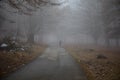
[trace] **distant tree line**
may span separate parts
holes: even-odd
[[[105,28],[104,30],[106,39],[107,46],[111,45],[110,44],[110,40],[109,42],[110,39],[115,39],[116,41],[116,45],[119,46],[120,31],[120,0],[104,0],[106,1],[103,0],[103,20]]]
[[[17,24],[17,21],[15,21],[8,19],[9,18],[3,15],[4,13],[2,14],[3,11],[6,11],[6,14],[12,14],[16,16],[16,14],[19,15],[21,15],[22,18],[22,15],[26,15],[27,16],[31,18],[29,19],[34,18],[31,16],[35,15],[32,13],[38,10],[37,9],[41,8],[39,7],[48,3],[48,2],[44,0],[0,0],[0,11],[1,9],[0,18],[0,23],[1,27],[0,25],[1,28],[3,26],[1,25],[4,21],[9,21],[11,23],[16,23],[17,25],[16,24],[17,29],[14,29],[18,32],[12,34],[17,34],[14,36],[17,42],[19,40],[18,36],[19,37],[21,32],[20,29],[24,27],[20,26],[22,24],[18,24],[19,22]],[[28,30],[24,32],[27,32],[27,37],[28,37],[27,41],[31,42],[29,43],[34,43],[34,38],[36,27],[35,25],[31,25],[34,23],[32,21],[28,22],[30,23],[30,26],[26,29]],[[8,9],[9,6],[11,10]],[[19,21],[19,16],[18,19]],[[8,28],[10,29],[9,26]],[[6,6],[7,4],[7,8]],[[9,34],[8,35],[9,37]]]
[[[111,39],[115,41],[117,46],[119,46],[120,30],[120,0],[80,0],[84,2],[84,3],[80,4],[84,9],[83,11],[85,16],[83,17],[85,18],[84,29],[81,33],[86,34],[92,37],[96,45],[97,43],[98,45],[98,41],[100,37],[103,37],[105,40],[106,45],[108,46],[110,45],[110,41]],[[21,32],[23,36],[23,32],[24,33],[26,34],[27,42],[32,43],[34,43],[35,39],[34,41],[35,36],[40,30],[42,26],[38,26],[36,23],[35,19],[36,17],[34,12],[37,12],[35,11],[40,10],[41,6],[47,5],[58,6],[62,4],[63,3],[54,3],[50,0],[0,0],[0,31],[3,26],[2,25],[3,22],[6,21],[9,23],[16,24],[16,28],[14,32],[16,31],[16,35],[13,37],[16,37],[16,40],[19,40],[19,36],[21,36]],[[27,23],[24,21],[25,23],[26,24],[30,23],[28,27],[25,27],[27,25],[21,26],[20,25],[19,21],[12,20],[4,14],[3,12],[4,10],[7,14],[8,15],[13,14],[15,16],[22,16],[23,18],[24,14],[29,19]],[[23,28],[24,29],[24,32],[23,31],[19,31]],[[24,18],[26,18],[25,16]],[[42,25],[42,22],[41,23]]]
[[[63,3],[55,3],[50,0],[0,0],[0,13],[1,11],[0,16],[0,26],[1,24],[0,28],[2,27],[2,23],[5,21],[9,21],[7,22],[16,24],[16,28],[14,32],[17,32],[12,34],[17,34],[15,35],[14,36],[17,42],[18,40],[19,42],[19,35],[20,37],[22,32],[22,36],[23,35],[24,35],[23,33],[26,33],[27,42],[32,43],[34,43],[35,40],[34,39],[36,34],[40,31],[41,27],[42,26],[38,26],[35,19],[36,18],[35,13],[38,9],[39,11],[41,7],[47,5],[54,6],[58,6],[62,4]],[[24,27],[20,26],[21,24],[17,21],[12,20],[2,14],[5,14],[1,12],[6,11],[7,14],[9,14],[7,15],[12,14],[17,17],[18,16],[19,16],[23,17],[24,15],[28,17],[26,18],[30,18],[29,19],[27,22],[29,23],[25,23],[25,24],[29,24],[28,28],[27,26],[26,28],[24,24],[24,26]],[[26,32],[20,31],[23,27],[25,31]],[[18,20],[20,20],[19,17],[18,18]],[[10,8],[10,9],[8,8],[9,6]],[[6,6],[7,4],[7,8]]]
[[[120,38],[119,40],[120,36],[120,0],[87,0],[83,5],[85,8],[86,9],[82,11],[84,11],[86,15],[85,14],[86,20],[85,18],[86,24],[84,24],[85,30],[84,29],[82,33],[85,34],[90,35],[94,40],[95,44],[98,44],[98,41],[100,37],[103,37],[105,40],[106,45],[109,46],[110,46],[110,41],[111,39],[115,41],[117,46],[119,46]],[[88,7],[85,7],[86,6]]]

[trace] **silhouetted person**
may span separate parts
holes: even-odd
[[[59,42],[59,46],[61,47],[62,43],[61,39]]]

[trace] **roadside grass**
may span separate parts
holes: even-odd
[[[14,52],[4,51],[0,51],[0,77],[3,77],[7,75],[12,72],[17,70],[23,66],[29,63],[33,60],[35,59],[42,54],[46,47],[47,46],[42,45],[44,46],[37,45],[33,45],[32,48],[26,51],[18,51]]]
[[[86,75],[88,78],[88,80],[120,80],[120,50],[115,49],[111,49],[100,47],[95,47],[97,48],[93,47],[94,48],[90,47],[88,48],[87,46],[87,48],[79,46],[75,46],[71,47],[69,46],[67,46],[65,47],[68,52],[73,56],[83,69],[85,71]],[[103,56],[104,57],[99,57],[99,56]]]

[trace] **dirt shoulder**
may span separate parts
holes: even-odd
[[[21,67],[35,59],[40,55],[42,54],[46,47],[47,46],[43,46],[36,45],[32,46],[32,48],[30,50],[26,51],[18,51],[14,52],[4,51],[0,51],[0,77],[6,76],[8,74],[14,71],[15,71]]]
[[[87,48],[83,47],[85,48],[79,46],[79,47],[77,46],[78,47],[73,46],[75,47],[69,47],[71,46],[67,47],[66,46],[67,51],[73,56],[82,67],[86,73],[86,74],[88,78],[88,80],[120,80],[120,50],[109,49],[105,48],[101,47],[103,48]]]

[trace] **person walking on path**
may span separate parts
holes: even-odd
[[[60,39],[59,44],[60,48],[62,45],[62,41]]]

